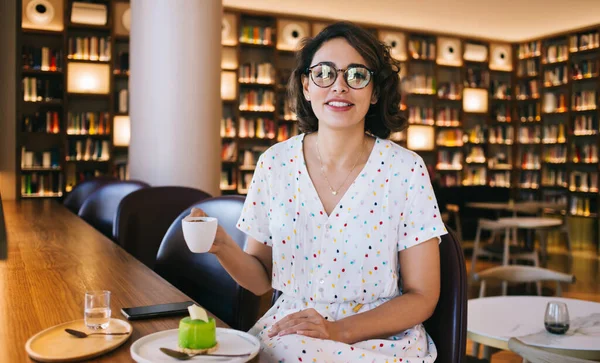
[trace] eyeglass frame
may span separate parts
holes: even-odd
[[[366,88],[371,82],[375,74],[374,71],[361,64],[350,64],[347,68],[343,69],[343,68],[339,69],[331,62],[320,62],[316,64],[305,69],[306,73],[307,73],[312,81],[317,87],[322,88],[328,88],[334,85],[337,80],[338,74],[341,71],[345,72],[343,78],[347,85],[349,87],[355,90],[360,90]],[[323,65],[327,65],[336,70],[334,79],[331,85],[327,86],[319,86],[314,80],[312,74],[312,69],[318,66],[322,66]],[[365,69],[370,73],[370,77],[366,85],[361,88],[356,88],[349,85],[346,75],[349,68],[361,68]]]

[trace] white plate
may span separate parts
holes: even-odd
[[[231,329],[221,328],[216,328],[216,336],[218,344],[218,348],[212,354],[250,354],[248,357],[240,358],[212,357],[208,356],[196,356],[189,361],[210,362],[230,362],[241,363],[249,361],[257,355],[260,347],[260,344],[257,338],[247,333]],[[148,363],[179,362],[179,360],[168,356],[161,352],[159,348],[164,347],[172,349],[177,349],[178,339],[178,329],[172,329],[151,334],[143,337],[134,342],[130,349],[131,356],[137,363]]]

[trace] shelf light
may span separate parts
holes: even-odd
[[[223,71],[221,74],[221,100],[235,100],[237,91],[237,73],[233,72]]]
[[[434,128],[430,126],[416,125],[411,125],[407,131],[407,143],[408,149],[413,150],[434,150]]]
[[[476,112],[483,113],[488,111],[488,91],[485,89],[465,88],[463,91],[463,108],[465,112]]]
[[[114,146],[121,146],[128,147],[130,143],[130,116],[114,116],[114,127],[113,140]]]
[[[104,94],[108,94],[109,92],[110,68],[108,64],[94,64],[86,63],[70,62],[68,65],[68,73],[67,88],[68,92],[75,93]]]

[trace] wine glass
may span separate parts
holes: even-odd
[[[567,306],[565,303],[556,301],[550,301],[547,305],[544,320],[544,324],[547,331],[553,334],[564,334],[568,331],[569,327],[569,315]]]

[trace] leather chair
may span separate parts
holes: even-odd
[[[432,316],[424,322],[426,330],[435,343],[438,353],[436,363],[458,363],[465,362],[467,334],[467,276],[464,256],[460,241],[456,236],[454,232],[448,229],[448,234],[442,236],[442,241],[439,245],[440,251],[441,284],[439,300]],[[276,290],[273,295],[272,304],[282,294]]]
[[[68,195],[64,198],[63,205],[65,206],[74,213],[77,214],[83,204],[87,198],[97,190],[103,186],[110,183],[117,182],[118,180],[114,178],[110,177],[101,177],[84,181],[76,185]]]
[[[167,232],[160,246],[155,266],[155,271],[164,278],[233,328],[245,331],[249,330],[257,320],[260,298],[237,284],[222,266],[214,255],[208,253],[200,254],[191,253],[184,240],[181,224],[182,220],[191,212],[191,206],[178,216]],[[236,225],[242,210],[245,197],[240,196],[224,196],[205,200],[193,206],[202,209],[209,215],[218,219],[219,223],[241,248],[245,248],[247,238],[245,234],[237,229]]]
[[[114,240],[112,233],[119,204],[125,196],[137,190],[150,187],[146,183],[138,181],[118,181],[103,186],[98,189],[87,198],[79,210],[78,215],[87,222],[111,240]]]
[[[165,234],[173,222],[185,209],[198,202],[211,197],[208,193],[193,188],[174,186],[167,186],[163,187],[154,187],[137,190],[125,196],[119,205],[116,216],[116,221],[113,227],[113,234],[115,241],[136,258],[149,267],[153,269],[158,250]]]

